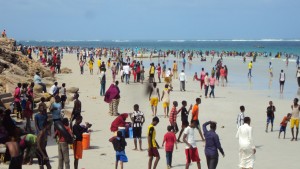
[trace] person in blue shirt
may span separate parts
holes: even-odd
[[[61,121],[61,111],[62,107],[61,104],[61,100],[59,96],[55,96],[55,102],[51,104],[50,108],[50,112],[51,112],[54,123],[56,121]]]
[[[217,123],[215,122],[209,121],[205,123],[204,123],[202,127],[203,127],[204,136],[206,141],[205,148],[205,154],[206,156],[208,169],[216,169],[218,162],[218,155],[219,157],[218,150],[219,150],[221,154],[225,157],[225,154],[222,148],[219,140],[219,136],[216,133]],[[207,128],[207,125],[210,125],[210,129],[208,132]]]

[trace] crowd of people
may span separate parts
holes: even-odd
[[[144,65],[143,61],[134,60],[135,53],[131,50],[124,50],[127,56],[130,52],[132,57],[123,58],[121,50],[117,49],[75,50],[68,48],[68,52],[77,52],[77,57],[81,74],[84,75],[84,66],[88,64],[89,74],[93,74],[94,62],[97,62],[97,71],[100,83],[100,96],[104,96],[104,101],[109,104],[109,115],[116,116],[109,129],[115,134],[110,140],[116,153],[115,168],[124,167],[123,163],[129,161],[125,151],[127,145],[123,128],[132,127],[132,134],[134,145],[134,150],[143,150],[142,141],[142,128],[146,119],[138,104],[133,105],[133,113],[119,113],[118,107],[121,97],[120,84],[129,85],[133,83],[148,83],[149,100],[153,116],[146,132],[149,158],[148,169],[156,169],[160,159],[159,149],[161,144],[165,149],[167,168],[171,168],[174,146],[177,150],[177,144],[185,143],[186,169],[190,167],[191,162],[196,162],[198,169],[201,169],[200,158],[195,139],[195,130],[205,144],[204,153],[206,157],[206,162],[209,169],[217,168],[220,152],[224,158],[225,154],[216,132],[217,122],[211,121],[205,122],[201,127],[199,117],[199,107],[201,103],[201,97],[195,98],[195,103],[188,106],[187,101],[183,100],[179,109],[178,101],[171,101],[171,94],[174,89],[174,83],[180,83],[180,92],[185,92],[187,79],[184,68],[178,75],[178,63],[174,60],[172,67],[168,68],[164,61],[157,64]],[[78,169],[78,162],[82,157],[82,134],[89,131],[91,124],[82,125],[81,104],[78,93],[74,94],[74,104],[71,118],[64,117],[64,108],[67,97],[66,90],[66,84],[62,83],[60,88],[56,81],[48,91],[38,71],[31,84],[17,84],[14,94],[14,108],[5,110],[0,109],[3,130],[6,135],[2,138],[8,148],[11,158],[10,168],[19,169],[22,164],[32,164],[33,157],[37,155],[40,168],[51,168],[46,149],[48,136],[53,134],[56,138],[58,144],[59,164],[58,168],[70,168],[69,145],[65,131],[75,138],[72,143],[74,152],[74,168]],[[251,121],[250,117],[245,117],[245,107],[241,106],[237,121],[238,128],[236,136],[239,140],[239,155],[240,159],[239,168],[253,168],[256,150],[253,143]],[[204,89],[203,91],[205,98],[211,97],[215,98],[215,85],[225,87],[228,82],[228,67],[222,63],[222,59],[219,59],[211,71],[211,75],[202,68],[200,74],[195,73],[193,80],[200,81],[200,90]],[[65,49],[59,48],[38,48],[37,57],[42,64],[48,64],[54,73],[59,73],[59,68]],[[279,138],[283,131],[285,139],[287,123],[291,122],[292,141],[297,141],[298,135],[300,106],[296,97],[291,112],[284,117],[280,125]],[[157,136],[155,128],[163,120],[157,117],[157,106],[161,101],[167,123],[165,136],[161,137]],[[45,104],[46,100],[43,96],[39,104],[35,106],[33,89],[34,85],[41,85],[43,92],[51,94],[50,107]],[[267,117],[266,132],[269,132],[269,124],[272,132],[276,109],[271,100],[266,111]],[[24,129],[17,126],[9,115],[15,111],[20,119],[27,119]],[[106,91],[107,75],[107,71],[111,72],[112,83]],[[185,52],[179,52],[179,56],[183,59],[183,69],[185,64]],[[166,83],[161,91],[156,83]],[[63,123],[64,131],[57,127],[53,130],[52,126],[58,126]],[[181,117],[181,128],[178,127],[177,116]],[[251,78],[252,61],[248,64],[249,72]],[[38,106],[38,112],[33,117],[33,109]],[[31,128],[31,120],[34,120],[35,129]],[[172,54],[176,56],[173,51],[169,51],[167,55]],[[27,51],[30,59],[32,51]],[[157,139],[161,139],[162,144],[157,143]],[[299,81],[300,74],[298,69],[297,76]],[[146,67],[148,72],[148,80],[146,76]],[[188,55],[194,55],[191,51]],[[236,55],[229,52],[228,55]],[[129,123],[125,122],[129,118]]]
[[[74,168],[78,169],[78,162],[82,157],[82,133],[91,131],[89,129],[92,125],[88,123],[82,126],[81,105],[78,92],[74,94],[74,104],[72,113],[70,118],[65,117],[64,114],[65,102],[67,98],[66,89],[66,85],[64,82],[59,88],[58,82],[54,82],[47,92],[45,85],[42,83],[38,72],[37,72],[32,83],[28,84],[24,83],[25,84],[18,83],[13,95],[14,101],[10,109],[0,108],[1,123],[1,143],[5,143],[8,149],[9,154],[7,158],[10,160],[9,169],[21,169],[23,164],[33,165],[33,158],[37,157],[38,159],[39,168],[43,169],[45,165],[47,169],[52,169],[46,149],[48,137],[53,137],[57,140],[59,164],[57,168],[61,169],[63,168],[70,169],[69,151],[69,144],[73,144],[74,156]],[[46,98],[42,97],[38,105],[33,101],[34,95],[33,89],[35,85],[41,85],[44,92],[50,94],[50,106],[47,108]],[[15,112],[17,114],[17,118],[22,120],[26,119],[26,123],[23,129],[15,120],[11,119],[11,114]],[[33,114],[33,109],[37,107],[37,113]],[[67,136],[75,138],[67,140]]]

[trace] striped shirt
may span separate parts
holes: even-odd
[[[169,119],[170,123],[172,123],[176,122],[177,114],[177,112],[176,107],[172,107],[172,110],[171,108]]]
[[[133,112],[133,127],[142,127],[143,120],[144,116],[144,113],[140,111],[137,111]]]

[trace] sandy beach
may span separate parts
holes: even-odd
[[[216,99],[210,98],[206,99],[202,97],[202,102],[199,107],[200,109],[199,119],[201,124],[207,121],[212,120],[217,122],[217,133],[220,137],[220,141],[225,152],[225,158],[219,156],[219,161],[218,168],[229,169],[233,169],[238,168],[238,141],[235,136],[237,130],[236,125],[236,119],[239,112],[239,108],[242,104],[246,107],[245,115],[251,117],[251,126],[253,127],[254,141],[257,151],[255,164],[255,168],[262,169],[298,168],[300,165],[298,151],[300,147],[300,141],[291,142],[291,131],[288,123],[286,139],[278,139],[279,124],[284,116],[291,111],[292,98],[297,95],[297,86],[295,76],[296,67],[292,64],[286,69],[282,60],[276,60],[272,61],[274,69],[273,85],[276,85],[270,89],[268,87],[269,81],[267,71],[268,60],[264,59],[260,59],[254,64],[252,81],[248,82],[247,73],[248,69],[246,64],[242,64],[242,58],[238,59],[225,58],[224,63],[229,67],[229,83],[227,87],[217,86],[215,90]],[[108,104],[104,102],[104,98],[99,95],[100,87],[100,83],[98,78],[96,64],[94,64],[94,75],[90,75],[86,65],[84,75],[80,75],[79,65],[75,54],[65,54],[62,63],[62,67],[67,67],[72,69],[73,73],[69,74],[60,74],[56,75],[59,86],[64,82],[69,87],[79,87],[80,99],[82,103],[82,110],[83,122],[87,121],[93,124],[91,136],[91,149],[83,151],[83,159],[79,161],[79,169],[109,169],[114,168],[115,160],[115,152],[112,145],[108,140],[113,135],[110,131],[110,126],[115,117],[108,115]],[[139,104],[141,111],[145,113],[146,121],[143,127],[143,145],[144,151],[133,151],[133,139],[126,139],[127,142],[126,153],[130,162],[124,164],[124,168],[132,169],[137,168],[146,169],[148,164],[147,147],[147,137],[146,139],[147,126],[151,123],[152,115],[148,97],[145,93],[146,84],[133,83],[131,77],[131,84],[120,83],[121,97],[119,108],[119,113],[129,113],[133,111],[133,104]],[[170,96],[171,102],[178,101],[180,108],[182,100],[186,100],[189,105],[195,103],[195,99],[201,95],[204,95],[200,88],[199,81],[193,81],[190,75],[186,84],[186,92],[179,92],[179,80],[173,80],[174,91],[171,92]],[[169,123],[169,119],[163,117],[162,101],[158,103],[158,115],[160,122],[156,128],[157,133],[156,140],[161,145]],[[266,109],[271,99],[276,107],[274,127],[274,132],[265,133],[266,118]],[[185,143],[180,143],[177,150],[174,150],[173,157],[173,167],[180,169],[185,167]],[[275,89],[277,84],[281,67],[285,70],[287,77],[286,86],[292,87],[293,92],[280,95],[278,90]],[[58,157],[57,146],[53,138],[49,137],[47,149],[51,162],[52,168],[57,168],[58,164]],[[198,66],[198,74],[203,66],[210,74],[210,69],[215,64],[216,58],[213,63],[193,61],[193,63],[187,63],[187,74],[193,74],[193,70]],[[200,136],[196,133],[197,144],[201,161],[202,168],[207,168],[204,152],[204,142],[201,142]],[[158,169],[166,168],[165,150],[161,147],[159,151],[161,158],[158,165]],[[107,76],[106,89],[112,83],[111,70],[107,70]],[[37,159],[34,159],[34,165],[23,165],[23,169],[33,169],[38,168]],[[70,149],[71,168],[73,168],[73,153]],[[73,101],[65,107],[70,110],[73,108]],[[158,88],[162,91],[164,83],[158,83]],[[0,165],[0,168],[6,169],[8,165]],[[179,115],[176,123],[181,124]],[[193,163],[190,168],[196,168],[196,164]],[[194,69],[189,69],[188,65],[192,65]],[[149,76],[146,70],[145,77]],[[117,76],[117,80],[120,80],[120,76]],[[262,85],[259,89],[255,87]]]

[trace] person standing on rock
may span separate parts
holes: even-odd
[[[6,38],[7,37],[5,28],[2,33],[2,38]]]
[[[46,90],[46,86],[43,82],[42,84],[42,79],[39,72],[36,72],[35,76],[34,74],[34,83],[39,85],[42,86],[43,92],[46,93],[47,91]]]

